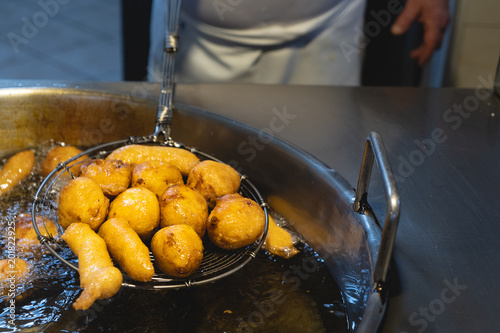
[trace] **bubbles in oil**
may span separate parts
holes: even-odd
[[[12,307],[4,306],[0,314],[0,327],[12,331],[26,330],[31,327],[41,327],[50,322],[64,311],[72,302],[74,297],[79,291],[77,273],[69,271],[67,267],[40,246],[36,246],[28,250],[23,251],[16,246],[14,251],[8,251],[8,228],[13,227],[17,216],[22,213],[30,214],[33,199],[43,179],[40,173],[40,166],[48,151],[59,143],[53,142],[36,146],[33,150],[35,154],[35,164],[30,175],[8,193],[0,197],[0,234],[4,236],[0,238],[0,259],[5,259],[15,257],[26,260],[30,268],[29,277],[26,282],[16,285],[14,302],[15,320],[9,323]],[[11,305],[12,294],[6,293],[0,297],[2,305]],[[67,250],[61,249],[61,255],[71,258],[72,254]],[[1,168],[10,156],[5,156],[0,161]],[[71,297],[61,297],[61,295],[70,295]]]
[[[271,332],[347,332],[347,316],[341,294],[323,261],[314,250],[305,243],[303,238],[293,230],[286,220],[275,213],[271,212],[276,223],[290,231],[299,254],[287,260],[261,251],[245,268],[228,277],[214,283],[189,289],[145,292],[123,287],[113,298],[97,301],[88,311],[75,311],[71,305],[81,292],[77,273],[69,268],[45,250],[30,254],[17,253],[33,265],[33,279],[23,286],[15,301],[15,327],[7,323],[9,311],[5,306],[0,314],[0,328],[15,331],[41,331],[94,332],[106,330],[124,332],[146,331],[155,332]],[[35,147],[36,164],[30,176],[0,201],[1,224],[0,229],[3,235],[8,222],[14,220],[19,213],[31,213],[33,199],[43,178],[39,174],[41,163],[49,150],[61,143],[51,142]],[[76,259],[66,246],[58,250],[60,255],[74,263]],[[4,256],[5,240],[1,239],[0,248]],[[41,214],[54,214],[48,209]],[[0,161],[0,166],[5,163],[6,157]]]

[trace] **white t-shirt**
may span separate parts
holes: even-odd
[[[179,51],[176,58],[176,81],[184,83],[238,82],[245,83],[280,84],[359,85],[362,53],[362,29],[365,0],[229,0],[183,0],[179,33]],[[165,35],[166,0],[154,0],[151,21],[151,43],[149,61],[149,80],[159,82],[163,53],[163,39]]]

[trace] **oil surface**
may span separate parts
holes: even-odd
[[[297,246],[301,253],[288,260],[261,251],[257,257],[236,273],[211,284],[181,290],[165,291],[145,291],[123,287],[113,298],[96,301],[88,311],[75,311],[71,305],[80,293],[78,274],[45,250],[32,253],[18,253],[18,257],[24,258],[31,263],[33,279],[20,287],[15,303],[15,326],[9,324],[8,298],[3,297],[0,315],[0,331],[45,332],[286,332],[348,332],[345,306],[337,286],[320,257],[305,243],[300,240]],[[38,174],[40,163],[55,142],[36,147],[35,153],[37,162],[33,174],[0,200],[1,234],[5,235],[5,227],[20,213],[30,213],[33,198],[42,179]],[[75,258],[64,245],[59,253],[66,258]],[[1,258],[5,258],[5,237],[0,240]],[[286,222],[273,214],[279,224]],[[0,161],[0,167],[6,162],[5,158]]]

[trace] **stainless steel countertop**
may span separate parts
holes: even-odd
[[[176,91],[176,101],[196,106],[247,124],[272,134],[307,151],[339,172],[355,187],[365,141],[371,131],[378,131],[384,140],[393,169],[398,179],[402,208],[391,273],[391,292],[385,320],[382,326],[382,332],[500,332],[500,322],[498,300],[500,293],[498,254],[500,250],[500,196],[496,193],[500,182],[500,117],[498,100],[491,96],[491,91],[482,89],[369,88],[232,85],[179,85]],[[130,93],[137,96],[147,91],[158,91],[158,86],[144,83],[83,83],[78,87]],[[380,218],[385,212],[385,200],[378,174],[373,173],[368,200]],[[15,86],[33,86],[33,82],[0,82],[0,87]],[[44,87],[55,83],[36,83]]]
[[[357,88],[331,87],[194,85],[178,87],[177,101],[185,102],[229,117],[269,132],[309,152],[338,171],[355,187],[365,141],[371,130],[379,132],[384,140],[394,172],[398,178],[402,209],[392,268],[392,289],[382,332],[500,332],[498,297],[500,293],[498,254],[500,249],[500,196],[497,192],[500,181],[500,117],[498,103],[488,90],[401,88]],[[368,199],[379,217],[384,216],[385,200],[378,175],[374,173]],[[273,126],[273,118],[279,115],[286,118],[286,126],[280,127]]]

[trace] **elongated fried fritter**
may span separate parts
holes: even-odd
[[[122,281],[122,275],[119,269],[114,267],[109,254],[104,240],[93,231],[87,223],[72,223],[61,237],[68,245],[73,253],[78,256],[78,260],[80,280],[80,284],[83,289],[82,293],[79,297],[73,304],[74,309],[79,310],[86,310],[93,304],[95,300],[108,298],[117,293],[120,288]]]
[[[154,274],[154,268],[149,255],[149,250],[134,230],[130,226],[126,220],[118,218],[112,218],[103,223],[99,230],[98,235],[102,237],[106,243],[109,252],[113,258],[124,271],[132,278],[137,281],[145,282],[151,280]]]
[[[161,161],[169,163],[179,168],[183,176],[187,176],[191,170],[199,161],[196,155],[184,149],[171,147],[160,146],[128,145],[117,149],[110,154],[106,159],[117,159],[130,164],[140,164],[149,161]]]
[[[23,151],[12,156],[6,163],[0,171],[0,196],[8,192],[22,180],[26,178],[30,174],[34,164],[35,157],[33,151]]]
[[[291,235],[284,229],[278,226],[274,220],[270,215],[269,218],[269,224],[267,236],[265,241],[263,245],[263,248],[271,253],[282,257],[287,259],[293,256],[299,252],[295,247]]]

